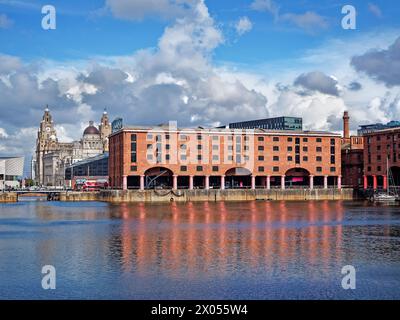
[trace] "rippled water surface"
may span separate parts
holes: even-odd
[[[400,207],[388,206],[370,206],[364,203],[344,202],[269,202],[164,204],[160,205],[126,204],[117,205],[97,202],[79,203],[47,202],[27,199],[16,204],[0,204],[0,299],[46,299],[50,298],[73,299],[304,299],[400,299]],[[41,267],[52,264],[56,269],[56,290],[43,290],[41,286]],[[346,265],[353,265],[356,269],[356,290],[343,290],[341,268]]]

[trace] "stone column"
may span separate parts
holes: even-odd
[[[208,190],[209,190],[210,186],[209,185],[209,178],[210,178],[207,174],[205,177],[205,189]]]
[[[122,188],[123,190],[127,190],[127,176],[125,175],[124,174],[123,179]]]
[[[368,180],[367,175],[364,175],[364,189],[365,191],[368,187]]]
[[[221,178],[221,190],[224,190],[225,188],[225,175],[222,175]]]
[[[194,177],[195,176],[191,175],[189,177],[189,190],[193,190],[194,181]]]
[[[371,176],[373,177],[373,189],[376,190],[377,188],[377,176],[375,175]]]
[[[173,189],[176,190],[178,189],[178,177],[177,175],[173,175]]]
[[[282,175],[281,178],[281,189],[284,190],[285,188],[285,175]]]
[[[140,190],[144,190],[145,188],[145,177],[146,176],[142,175],[140,177]]]
[[[383,177],[383,189],[386,190],[388,189],[387,178],[387,177],[385,174]]]
[[[340,174],[337,178],[337,186],[339,190],[342,189],[342,180],[341,182],[342,177]]]
[[[253,174],[251,177],[251,189],[254,190],[256,189],[256,178]]]
[[[267,186],[266,186],[269,191],[271,187],[270,181],[272,180],[270,180],[271,178],[271,176],[268,175],[266,178],[267,178]]]
[[[311,190],[314,189],[314,176],[312,175],[309,176],[310,182],[310,188]]]
[[[328,177],[326,174],[324,177],[324,189],[328,189]]]

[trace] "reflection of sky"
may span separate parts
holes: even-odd
[[[40,268],[45,264],[56,265],[60,290],[56,290],[55,296],[63,298],[85,297],[92,298],[193,298],[197,297],[232,298],[293,298],[399,297],[398,290],[394,291],[395,286],[400,284],[399,226],[400,220],[395,208],[387,207],[379,208],[335,202],[323,201],[319,202],[293,202],[197,203],[156,205],[132,204],[110,205],[103,203],[65,203],[31,202],[0,206],[0,252],[5,261],[0,268],[0,291],[8,297],[53,297],[40,289]],[[350,293],[340,289],[341,267],[347,264],[355,265],[360,277],[377,286],[374,290],[361,284],[356,292]],[[383,271],[382,277],[374,270]],[[10,274],[9,269],[18,270]]]

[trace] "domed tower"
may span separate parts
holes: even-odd
[[[84,131],[82,141],[82,149],[83,155],[82,153],[83,158],[86,158],[95,156],[99,154],[103,153],[103,145],[100,133],[98,129],[94,126],[94,122],[90,121],[88,126]]]
[[[58,149],[58,142],[57,135],[51,115],[48,106],[46,106],[39,128],[36,141],[36,161],[35,172],[36,182],[42,185],[44,182],[43,160],[43,156],[48,153],[52,152]]]
[[[100,134],[103,144],[103,150],[104,152],[108,152],[109,150],[108,141],[108,137],[111,133],[111,123],[110,125],[108,114],[105,107],[101,120],[101,122],[99,128]]]

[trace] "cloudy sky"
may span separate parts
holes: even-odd
[[[42,1],[0,0],[0,154],[32,154],[38,126],[46,104],[50,106],[60,140],[69,141],[79,139],[89,120],[98,121],[105,106],[111,117],[121,116],[127,124],[157,124],[177,119],[179,126],[213,126],[235,121],[282,115],[302,116],[306,129],[341,131],[341,117],[344,110],[350,110],[353,131],[361,123],[384,122],[400,118],[400,9],[396,0],[353,0],[349,1],[327,0],[136,0]],[[45,30],[41,28],[42,5],[53,4],[57,11],[56,30]],[[357,10],[356,30],[344,30],[341,25],[342,7],[351,3]]]

